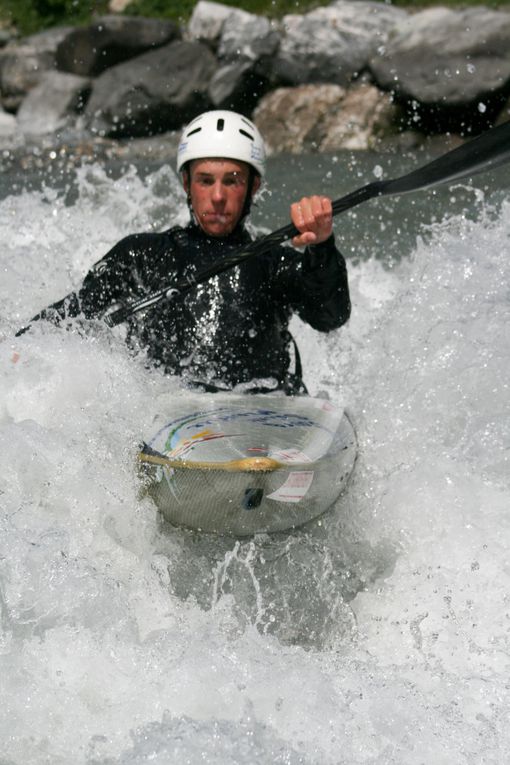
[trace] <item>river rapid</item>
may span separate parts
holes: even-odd
[[[501,764],[510,760],[510,395],[510,189],[507,170],[476,177],[470,184],[370,202],[336,219],[337,243],[348,259],[354,314],[346,327],[324,336],[293,320],[311,394],[323,391],[353,414],[361,451],[347,492],[324,518],[292,533],[241,540],[202,535],[162,524],[136,473],[135,457],[140,437],[148,431],[161,394],[187,397],[177,383],[128,355],[121,329],[65,332],[42,323],[16,340],[12,334],[42,307],[66,294],[113,244],[129,232],[165,228],[187,220],[185,201],[172,168],[89,164],[66,175],[6,173],[1,181],[0,422],[0,589],[1,765],[89,765],[301,763],[308,765],[414,765]],[[253,215],[256,231],[272,230],[288,222],[287,202],[310,190],[338,196],[379,177],[392,178],[428,159],[345,154],[270,160],[268,187]]]

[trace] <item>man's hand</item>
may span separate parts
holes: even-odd
[[[303,197],[299,202],[291,204],[291,218],[293,223],[300,233],[300,234],[292,239],[292,244],[297,247],[316,244],[326,241],[331,236],[332,230],[332,204],[330,198],[321,196],[313,196],[309,197]]]

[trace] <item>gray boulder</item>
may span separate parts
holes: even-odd
[[[6,112],[0,107],[0,141],[4,141],[5,139],[9,139],[14,138],[17,132],[17,123],[16,119],[13,115]]]
[[[392,6],[368,0],[340,0],[332,5],[314,10],[304,15],[288,15],[283,18],[283,31],[280,46],[273,63],[274,79],[287,84],[322,82],[336,83],[344,86],[367,67],[370,59],[386,41],[391,30],[400,21],[407,18],[407,12]]]
[[[69,117],[82,111],[90,90],[90,80],[70,74],[55,71],[46,73],[37,86],[31,90],[22,103],[17,114],[17,120],[20,130],[26,135],[41,135],[54,132],[65,125]]]
[[[108,68],[139,55],[150,49],[160,47],[179,37],[179,28],[175,23],[158,19],[109,15],[98,18],[93,24],[72,30],[59,44],[56,54],[57,65],[60,70],[83,76],[97,76]]]
[[[16,111],[25,95],[40,82],[45,72],[55,69],[56,63],[56,50],[61,40],[70,32],[72,28],[58,27],[25,38],[17,43],[10,43],[0,50],[0,89],[4,106],[9,111]]]
[[[12,40],[14,36],[13,33],[8,30],[9,29],[0,28],[0,48],[4,47],[8,43]]]
[[[211,78],[217,66],[216,59],[210,50],[202,44],[183,41],[177,41],[106,70],[94,83],[92,93],[85,111],[85,119],[91,130],[102,135],[114,137],[145,136],[179,128],[202,110],[209,108],[210,102],[207,93]]]
[[[416,121],[432,117],[440,123],[457,118],[459,123],[466,119],[466,106],[472,106],[471,115],[478,119],[491,120],[501,107],[501,94],[510,89],[510,14],[478,6],[458,11],[436,6],[416,14],[398,24],[390,36],[383,51],[371,59],[370,66],[375,80],[381,87],[393,91],[398,99],[411,105]],[[446,128],[454,128],[460,125],[442,124]]]
[[[303,152],[335,151],[341,149],[360,150],[374,147],[379,139],[391,129],[395,116],[395,108],[390,97],[370,84],[362,83],[348,90],[335,84],[311,85],[277,89],[263,98],[254,113],[253,118],[264,137],[269,151],[277,153],[283,152],[297,154]]]
[[[266,18],[235,9],[224,21],[218,45],[217,54],[221,65],[213,77],[209,89],[209,94],[212,104],[218,108],[229,108],[249,115],[255,105],[270,86],[270,73],[273,56],[279,45],[279,35],[275,28]]]
[[[195,6],[184,35],[187,40],[203,42],[216,49],[219,43],[224,24],[227,19],[236,9],[226,5],[208,0],[200,0]]]
[[[267,77],[256,68],[252,63],[244,61],[239,63],[228,63],[219,67],[212,77],[208,90],[208,96],[214,108],[229,109],[242,113],[249,116],[260,99],[269,89],[269,83]]]
[[[280,37],[277,28],[267,18],[236,9],[226,19],[222,28],[217,54],[219,59],[226,62],[247,61],[255,63],[263,60],[267,60],[275,54],[280,42]]]

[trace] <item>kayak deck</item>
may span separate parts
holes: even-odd
[[[154,433],[138,456],[148,474],[148,490],[164,517],[171,523],[204,531],[241,536],[262,532],[274,532],[295,528],[321,515],[335,502],[349,478],[356,458],[357,446],[354,428],[345,413],[326,400],[312,398],[258,395],[212,394],[162,402],[161,407],[172,415],[158,415],[154,424]]]

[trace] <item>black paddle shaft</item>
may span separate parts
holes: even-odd
[[[403,194],[470,177],[510,161],[510,122],[505,122],[443,155],[420,168],[396,179],[375,181],[333,202],[332,207],[335,216],[368,200],[376,197]],[[189,278],[177,280],[158,291],[127,306],[122,307],[105,316],[105,322],[112,327],[124,321],[133,315],[177,294],[184,294],[199,284],[237,265],[250,257],[262,255],[276,245],[292,238],[300,233],[292,223],[248,245]]]

